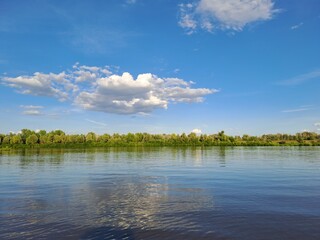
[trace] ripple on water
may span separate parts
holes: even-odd
[[[21,156],[17,154],[0,155],[0,239],[276,239],[319,239],[320,231],[320,148],[230,148],[182,149],[158,148],[157,150],[115,151],[50,152],[37,152],[35,156],[30,152]]]

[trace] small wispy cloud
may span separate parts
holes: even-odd
[[[38,110],[25,110],[24,112],[23,110],[23,115],[28,115],[37,116],[42,115],[40,111]]]
[[[20,105],[20,108],[25,109],[22,112],[23,115],[27,115],[36,116],[43,115],[43,112],[42,114],[41,109],[43,109],[43,106],[27,105]]]
[[[310,108],[315,106],[313,105],[304,105],[300,106],[300,108]]]
[[[126,4],[135,4],[137,1],[138,0],[126,0]]]
[[[104,127],[108,125],[102,122],[95,121],[90,119],[85,119],[86,121],[100,126],[104,126]]]
[[[280,112],[287,113],[299,112],[311,110],[313,108],[297,108],[295,109],[284,110]]]
[[[179,6],[179,10],[180,18],[178,23],[180,27],[181,27],[185,29],[187,34],[190,35],[194,33],[195,33],[196,29],[197,29],[198,25],[197,21],[194,18],[194,13],[193,13],[195,6],[195,5],[190,3],[188,4],[180,4]]]
[[[304,23],[303,22],[299,22],[301,23],[291,26],[291,30],[295,30],[301,27],[301,25],[302,27]]]
[[[315,125],[313,126],[320,127],[320,122],[318,122],[313,124]]]
[[[313,71],[300,75],[297,76],[289,79],[278,82],[279,85],[288,85],[286,86],[302,84],[303,83],[311,80],[318,79],[320,78],[320,70],[317,70]]]
[[[20,105],[21,108],[32,109],[42,109],[43,107],[44,106],[34,105]]]

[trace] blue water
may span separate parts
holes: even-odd
[[[34,150],[4,151],[0,152],[0,239],[237,239],[241,240],[252,239],[300,239],[320,239],[320,147],[214,147],[202,148],[123,148],[72,150]]]

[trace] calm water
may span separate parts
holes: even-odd
[[[238,239],[242,240],[249,239],[291,239],[320,239],[320,147],[251,147],[224,148],[212,147],[210,148],[140,148],[97,150],[33,150],[0,152],[0,239]]]

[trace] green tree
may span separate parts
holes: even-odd
[[[107,143],[111,138],[112,137],[108,134],[104,134],[98,137],[98,142]]]
[[[31,130],[27,129],[22,129],[21,132],[21,137],[24,144],[26,144],[26,141],[29,136],[33,134],[35,134],[35,132]]]
[[[249,137],[249,135],[245,134],[242,136],[242,140],[244,141],[248,141]]]
[[[42,137],[40,136],[45,136],[47,134],[46,130],[41,130],[38,132],[37,133],[38,138]]]
[[[54,135],[65,135],[65,132],[61,130],[56,130],[49,132]]]
[[[10,144],[10,140],[11,140],[9,135],[7,135],[3,138],[2,143],[5,144]]]
[[[220,131],[218,134],[218,139],[222,142],[224,142],[228,140],[228,136],[226,136],[224,131]]]
[[[170,145],[176,145],[179,141],[179,136],[176,134],[170,134],[168,137],[168,141]]]
[[[54,135],[53,138],[53,143],[62,143],[63,141],[63,135]]]
[[[1,145],[5,136],[4,134],[0,134],[0,143]]]
[[[86,135],[86,139],[85,137],[87,143],[89,143],[96,142],[96,138],[97,138],[95,133],[91,132],[90,132]]]
[[[179,142],[184,144],[188,142],[188,138],[185,133],[183,133],[180,135]]]
[[[135,135],[133,133],[129,133],[124,137],[126,138],[126,142],[130,143],[131,142],[135,142]]]
[[[188,136],[189,141],[191,144],[195,144],[199,143],[199,139],[196,134],[197,133],[190,133]]]
[[[26,144],[28,145],[32,145],[37,144],[38,140],[38,138],[36,134],[31,134],[33,135],[28,136],[26,140]]]
[[[11,144],[21,144],[22,143],[22,139],[20,135],[16,135],[12,136],[11,140]]]
[[[66,138],[65,142],[68,143],[77,143],[77,135],[67,135]]]
[[[40,135],[39,140],[40,144],[46,144],[50,143],[49,139],[47,135]]]
[[[84,143],[86,139],[84,138],[86,137],[82,134],[78,135],[77,134],[76,141],[78,143]]]
[[[151,135],[147,133],[143,133],[143,142],[149,142],[151,138]]]
[[[143,134],[141,133],[135,133],[135,138],[137,142],[143,142]]]

